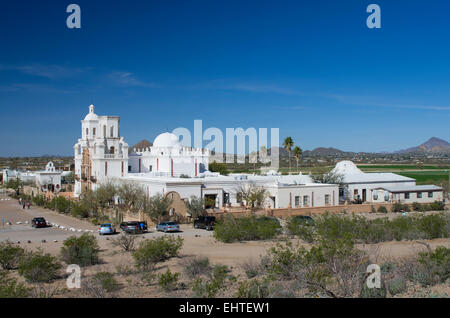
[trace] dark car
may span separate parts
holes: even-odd
[[[201,217],[197,217],[194,221],[194,228],[199,229],[199,228],[208,230],[209,231],[214,229],[214,226],[216,222],[216,218],[213,216],[199,216]]]
[[[124,222],[119,225],[123,232],[135,234],[144,232],[141,227],[140,222],[136,221],[131,221],[129,222]]]
[[[46,220],[42,217],[36,217],[38,218],[33,218],[31,222],[32,227],[38,228],[43,227],[47,227],[48,225]]]
[[[307,216],[302,215],[292,216],[292,220],[297,222],[306,224],[307,225],[314,225],[314,219],[312,217],[308,216]]]

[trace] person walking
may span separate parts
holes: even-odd
[[[29,210],[31,205],[30,202],[27,202],[27,207]]]
[[[24,200],[22,204],[23,209],[25,209],[26,204]]]

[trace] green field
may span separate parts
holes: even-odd
[[[427,165],[423,166],[415,165],[358,165],[358,169],[359,168],[364,171],[377,171],[398,170],[446,170],[450,169],[450,166],[446,165],[442,166],[436,165]]]
[[[449,171],[447,170],[443,170],[439,171],[420,171],[402,172],[398,172],[398,174],[408,177],[416,179],[418,185],[419,184],[434,184],[439,185],[444,182],[448,182],[449,180]]]

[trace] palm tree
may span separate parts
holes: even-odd
[[[302,150],[299,146],[295,146],[293,150],[294,155],[296,159],[297,165],[297,172],[299,172],[299,167],[298,167],[299,165],[300,157],[302,154]]]
[[[289,173],[291,173],[291,154],[292,148],[294,144],[294,142],[292,138],[290,137],[286,137],[283,143],[283,147],[288,151],[289,155]]]

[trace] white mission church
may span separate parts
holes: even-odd
[[[241,205],[236,194],[238,188],[242,185],[251,183],[265,188],[270,194],[266,205],[275,208],[326,206],[339,205],[339,185],[313,183],[310,177],[303,174],[283,176],[273,171],[263,176],[244,174],[233,174],[226,176],[208,171],[210,151],[205,149],[199,149],[181,146],[177,136],[167,132],[156,137],[151,148],[143,149],[135,149],[129,154],[129,147],[120,133],[120,117],[114,116],[99,116],[95,114],[94,106],[90,105],[88,114],[82,121],[82,136],[74,146],[75,160],[75,197],[80,196],[84,191],[94,190],[102,183],[108,181],[116,182],[125,181],[131,181],[141,185],[149,197],[159,193],[166,195],[171,193],[181,200],[188,200],[193,196],[214,200],[216,208]]]

